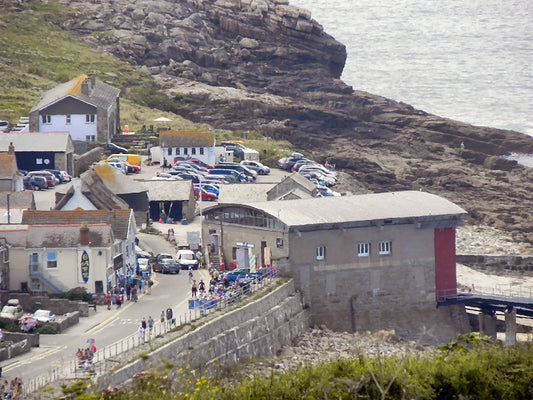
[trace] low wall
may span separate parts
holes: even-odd
[[[533,255],[520,256],[514,255],[462,255],[458,254],[456,257],[456,262],[478,270],[494,273],[520,272],[529,275],[533,275]]]
[[[97,383],[98,387],[119,386],[130,380],[136,374],[151,368],[163,367],[163,361],[167,360],[178,366],[201,367],[203,371],[213,371],[217,368],[257,357],[275,356],[283,347],[290,344],[309,328],[309,319],[307,311],[303,309],[300,296],[295,291],[293,281],[291,280],[264,297],[233,311],[212,319],[205,324],[151,353],[147,360],[138,360],[118,370],[100,377]]]
[[[27,353],[31,351],[31,347],[39,347],[39,334],[29,333],[4,332],[5,337],[5,341],[0,346],[0,361],[4,361],[15,357],[19,355]]]

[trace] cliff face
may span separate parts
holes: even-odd
[[[79,10],[78,18],[68,21],[64,28],[86,40],[90,45],[149,69],[164,92],[179,99],[184,95],[193,100],[180,105],[184,117],[225,129],[255,130],[273,138],[283,138],[312,153],[318,161],[330,160],[350,175],[343,187],[354,192],[377,192],[418,188],[442,195],[466,209],[475,223],[490,225],[513,232],[516,240],[533,242],[533,170],[499,157],[510,152],[533,153],[533,138],[516,132],[473,126],[427,114],[408,105],[352,89],[339,80],[346,58],[346,49],[325,32],[307,11],[290,6],[286,0],[139,0],[60,0],[63,4]]]

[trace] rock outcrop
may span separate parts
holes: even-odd
[[[352,89],[340,80],[346,57],[346,48],[327,34],[308,12],[289,5],[287,0],[136,0],[60,0],[64,4],[80,11],[77,16],[66,23],[64,28],[83,38],[91,45],[149,70],[162,90],[175,99],[177,108],[184,117],[220,128],[257,132],[276,139],[287,139],[297,147],[310,152],[319,162],[328,159],[350,175],[344,188],[353,192],[374,192],[417,188],[439,194],[457,203],[469,212],[469,217],[476,222],[512,232],[516,240],[533,243],[533,170],[501,157],[511,152],[533,153],[533,138],[516,132],[474,126],[428,114],[406,104]]]

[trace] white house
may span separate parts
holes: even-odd
[[[173,165],[178,160],[184,160],[190,158],[195,158],[210,165],[215,165],[215,136],[213,132],[193,131],[182,131],[171,130],[160,132],[159,136],[160,148],[160,157],[153,158],[154,163],[160,161],[160,165],[164,165],[165,161],[168,166]]]

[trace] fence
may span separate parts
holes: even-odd
[[[440,290],[437,293],[437,301],[443,301],[447,299],[452,299],[457,298],[458,294],[463,293],[473,293],[478,294],[498,296],[510,298],[533,298],[533,287],[529,286],[521,286],[503,285],[499,284],[493,287],[466,286],[462,285],[456,289]]]
[[[205,316],[217,310],[224,310],[238,301],[273,283],[277,279],[277,274],[271,274],[259,281],[241,281],[218,296],[214,297],[207,296],[189,300],[189,311],[178,315],[174,315],[172,321],[156,322],[151,333],[147,327],[144,338],[137,333],[128,336],[112,344],[99,349],[94,355],[90,363],[86,364],[76,359],[63,361],[56,367],[52,368],[40,376],[24,382],[23,388],[24,394],[28,396],[47,385],[60,380],[89,379],[104,374],[122,361],[112,359],[121,354],[146,345],[150,348],[153,340],[166,334],[171,331]]]

